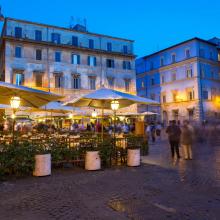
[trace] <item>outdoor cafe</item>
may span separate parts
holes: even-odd
[[[19,161],[26,165],[25,173],[32,172],[36,176],[43,176],[51,174],[51,167],[79,166],[83,167],[87,170],[98,170],[102,167],[108,167],[113,165],[124,164],[131,166],[140,166],[140,155],[147,154],[147,141],[144,135],[144,123],[143,118],[147,115],[155,115],[155,113],[146,112],[138,115],[128,111],[122,114],[120,109],[128,107],[134,104],[145,104],[158,105],[155,101],[109,89],[102,88],[84,96],[65,102],[61,101],[63,97],[50,93],[15,85],[4,83],[0,83],[0,89],[4,97],[0,97],[1,111],[0,134],[0,173],[7,175],[20,173]],[[17,165],[8,164],[7,160],[12,161]],[[10,157],[13,151],[14,158]]]

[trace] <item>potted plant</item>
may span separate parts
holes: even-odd
[[[100,170],[101,168],[101,161],[99,153],[99,150],[96,143],[92,142],[85,144],[88,146],[86,146],[85,163],[85,169],[88,170]]]
[[[128,137],[128,141],[127,156],[127,166],[132,166],[132,167],[136,166],[140,166],[140,153],[141,145],[140,147],[141,143],[140,138],[136,137],[130,137],[129,139]]]
[[[33,175],[36,176],[46,176],[51,175],[51,154],[49,150],[44,146],[40,144],[38,145],[33,146],[35,149],[35,161]]]

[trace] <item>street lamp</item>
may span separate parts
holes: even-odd
[[[21,100],[20,101],[20,97],[15,96],[11,98],[10,103],[11,106],[13,110],[15,110],[19,108]]]
[[[13,141],[14,139],[14,133],[15,119],[16,115],[15,114],[20,105],[21,99],[20,101],[20,97],[15,96],[11,98],[10,103],[11,107],[13,110],[12,118],[13,120],[13,124],[12,131]]]
[[[115,147],[115,142],[116,142],[115,138],[116,126],[116,112],[119,108],[119,101],[115,100],[114,100],[112,101],[111,102],[111,107],[114,112],[114,132],[113,130],[114,134],[113,132],[114,138],[114,145]]]
[[[95,108],[93,112],[92,111],[92,116],[93,118],[97,117],[97,111],[96,113]]]
[[[114,111],[118,110],[119,106],[119,101],[115,100],[114,99],[111,103],[111,107],[113,111]]]

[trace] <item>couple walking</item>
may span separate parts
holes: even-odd
[[[182,146],[184,151],[184,158],[187,159],[192,159],[192,150],[193,134],[193,130],[188,121],[184,121],[182,128],[181,130],[179,126],[180,125],[177,125],[175,120],[174,119],[168,127],[167,126],[166,133],[168,134],[168,138],[170,143],[171,151],[171,155],[173,159],[176,152],[177,159],[178,158],[180,158],[179,148],[180,142]]]

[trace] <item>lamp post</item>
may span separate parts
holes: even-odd
[[[12,133],[12,137],[14,141],[14,133],[15,119],[16,115],[15,114],[20,105],[21,99],[20,101],[20,97],[15,96],[11,98],[10,103],[12,110],[13,108],[12,120],[13,118]]]
[[[115,100],[114,99],[111,103],[111,108],[114,112],[114,128],[113,132],[114,142],[114,147],[115,145],[115,139],[116,125],[116,111],[118,110],[119,106],[119,101]]]

